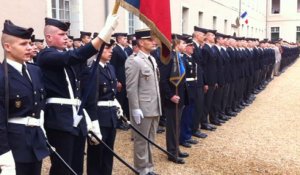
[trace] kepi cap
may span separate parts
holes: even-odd
[[[31,39],[31,36],[34,30],[31,28],[25,28],[18,26],[14,25],[10,20],[5,20],[4,25],[2,32],[9,35],[24,39]]]
[[[64,31],[68,31],[68,30],[70,26],[70,22],[63,22],[59,20],[51,18],[47,18],[46,16],[45,21],[45,25],[49,25],[54,26]]]
[[[148,39],[152,37],[152,33],[150,29],[148,27],[147,29],[137,30],[135,32],[135,36],[137,40],[140,39]]]

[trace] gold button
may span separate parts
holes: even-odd
[[[37,92],[35,90],[34,92],[35,96]]]
[[[34,105],[37,105],[39,103],[35,102]]]
[[[32,116],[35,116],[35,113],[32,113]]]

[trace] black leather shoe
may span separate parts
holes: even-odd
[[[258,90],[256,90],[252,93],[257,94],[259,94],[260,91]]]
[[[202,125],[201,128],[202,129],[211,131],[215,131],[216,129],[217,128],[213,126],[208,124],[204,124],[206,125]]]
[[[237,108],[241,110],[245,108],[245,107],[241,105],[240,104]]]
[[[198,144],[198,141],[193,139],[188,139],[190,140],[186,140],[186,143],[193,144]]]
[[[161,127],[158,127],[157,132],[159,134],[165,132],[165,129]]]
[[[145,175],[160,175],[158,174],[153,172],[149,172]]]
[[[217,126],[222,126],[222,124],[218,121],[211,121],[210,123]]]
[[[206,138],[207,136],[207,134],[203,133],[199,132],[201,131],[197,131],[192,134],[192,135],[198,138]]]
[[[179,152],[178,157],[180,158],[184,158],[189,157],[189,154],[184,152]]]
[[[219,119],[224,121],[228,121],[229,120],[228,116],[227,116],[224,114],[223,114],[219,116]]]
[[[116,127],[121,130],[126,131],[129,129],[129,126],[128,126],[123,123],[122,123],[118,126]]]
[[[233,117],[237,115],[236,113],[232,112],[227,112],[226,115],[228,116],[232,116]]]
[[[185,161],[181,158],[177,157],[179,158],[168,157],[168,160],[178,164],[185,164]]]
[[[220,118],[221,119],[227,121],[231,119],[231,116],[225,115],[227,114],[222,114]]]
[[[244,106],[249,106],[249,104],[245,102],[242,102],[241,105]]]
[[[218,122],[223,123],[227,122],[226,121],[221,119],[218,119]]]
[[[234,108],[232,111],[234,112],[232,113],[238,113],[242,110],[238,108]]]
[[[185,142],[181,142],[183,143],[180,143],[180,145],[187,148],[191,148],[192,147],[190,143]]]

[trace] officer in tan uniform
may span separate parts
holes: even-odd
[[[155,136],[161,114],[161,104],[159,86],[159,71],[154,57],[149,54],[154,48],[154,41],[151,35],[151,31],[148,29],[144,30],[136,31],[136,36],[139,49],[140,49],[138,53],[132,55],[127,59],[125,65],[127,98],[128,96],[132,124],[143,134],[153,141]],[[151,147],[146,140],[136,133],[134,133],[134,165],[141,175],[156,175],[153,171],[153,162],[151,152]]]

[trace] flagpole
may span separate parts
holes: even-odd
[[[177,104],[176,102],[175,113],[176,111],[175,118],[175,123],[176,121],[175,127],[177,128],[175,128],[176,144],[176,156],[178,159],[179,153],[179,103],[180,99],[179,99]],[[176,62],[178,63],[175,63],[179,66],[178,67],[180,73],[180,68],[179,63],[180,65],[179,61],[178,52],[176,52]],[[179,96],[178,90],[178,86],[179,84],[178,82],[175,86],[175,92],[176,96]]]
[[[179,154],[179,113],[178,115],[179,109],[179,100],[177,104],[176,102],[176,108],[175,112],[176,112],[175,118],[176,126],[176,133],[175,131],[176,139],[176,158],[178,158]],[[175,86],[176,96],[180,96],[178,94],[178,86],[179,85]]]

